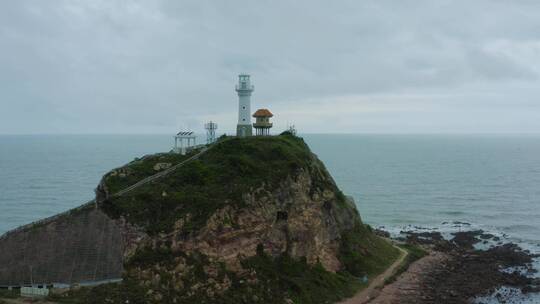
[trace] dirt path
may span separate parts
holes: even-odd
[[[431,252],[430,254],[412,263],[407,270],[398,277],[395,282],[385,286],[382,290],[380,290],[376,298],[371,301],[370,304],[388,304],[411,303],[417,303],[417,299],[423,299],[431,303],[435,303],[423,295],[423,292],[426,287],[423,282],[425,276],[434,271],[445,261],[449,259],[449,255],[439,252]]]
[[[396,247],[401,253],[399,258],[388,268],[382,273],[376,277],[371,282],[368,287],[364,288],[355,295],[348,299],[338,303],[339,304],[362,304],[367,303],[377,297],[380,292],[380,288],[384,285],[385,280],[389,278],[396,272],[398,268],[404,261],[408,254],[408,252],[403,249],[396,246]]]

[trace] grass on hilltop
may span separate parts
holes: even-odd
[[[115,219],[123,215],[129,222],[145,228],[150,235],[170,231],[177,220],[190,215],[184,227],[186,233],[200,229],[214,212],[226,204],[241,207],[243,203],[243,195],[263,185],[272,187],[300,170],[311,170],[315,187],[333,189],[344,200],[343,196],[336,186],[314,166],[322,166],[319,161],[314,161],[310,150],[301,138],[288,135],[266,137],[232,138],[219,142],[198,159],[187,163],[180,169],[163,178],[143,186],[121,197],[113,197],[102,205],[103,210]],[[155,163],[164,161],[164,158],[181,161],[173,154],[140,160],[128,165],[133,174],[128,176],[129,182],[121,181],[119,176],[106,178],[108,187],[119,191],[122,186],[133,183],[152,172]]]

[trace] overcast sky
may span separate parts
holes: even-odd
[[[274,112],[275,133],[293,122],[301,132],[335,133],[540,133],[540,0],[487,1],[475,0],[453,1],[420,0],[368,1],[230,1],[195,1],[39,0],[0,1],[0,134],[67,133],[171,133],[187,127],[202,133],[202,123],[211,119],[219,123],[219,133],[234,131],[237,120],[237,97],[234,87],[239,72],[251,73],[255,91],[252,98],[252,110],[264,107]]]

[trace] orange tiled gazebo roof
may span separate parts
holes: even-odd
[[[253,117],[273,117],[273,114],[267,109],[258,109],[253,115]]]

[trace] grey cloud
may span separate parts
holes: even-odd
[[[371,131],[390,132],[398,130],[418,132],[425,128],[466,132],[540,132],[540,125],[530,110],[538,111],[540,56],[535,44],[540,43],[540,4],[536,1],[341,1],[337,3],[325,1],[122,1],[118,0],[74,1],[50,1],[27,0],[3,2],[0,9],[0,133],[37,133],[76,132],[91,133],[146,132],[172,132],[183,123],[193,127],[214,116],[223,120],[222,125],[234,129],[236,98],[233,88],[237,72],[252,73],[256,89],[253,98],[254,106],[266,106],[281,109],[283,117],[305,123],[305,132],[321,132],[324,128],[311,117],[290,117],[288,104],[313,107],[319,121],[336,121],[342,111],[332,111],[325,107],[332,104],[337,108],[359,104],[357,115],[364,120],[347,128],[355,132]],[[376,115],[361,112],[367,97],[392,94],[391,102],[397,110],[387,107]],[[497,104],[497,110],[490,111],[491,118],[480,126],[458,119],[441,123],[443,116],[456,115],[473,120],[478,108],[489,107],[490,103]],[[524,118],[496,125],[508,110]],[[428,110],[414,116],[405,113],[408,104],[415,108],[420,103]],[[417,101],[403,96],[408,94],[419,96]],[[342,96],[349,96],[344,104]],[[343,131],[336,127],[331,132]]]

